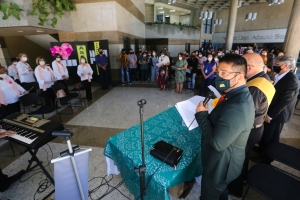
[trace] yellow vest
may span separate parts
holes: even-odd
[[[271,82],[269,81],[265,78],[261,77],[257,77],[250,81],[245,84],[249,87],[251,86],[256,87],[264,93],[267,98],[268,104],[268,108],[273,98],[275,93],[275,89]]]

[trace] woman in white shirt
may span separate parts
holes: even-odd
[[[52,63],[52,67],[54,74],[55,77],[57,81],[62,80],[67,80],[69,77],[68,70],[66,66],[61,62],[61,55],[57,53],[54,57],[55,59]]]
[[[86,58],[82,56],[81,56],[80,60],[81,64],[79,65],[78,66],[77,73],[80,78],[81,78],[81,82],[85,85],[86,93],[86,97],[88,101],[92,100],[91,83],[91,82],[93,71],[89,64],[86,62]]]
[[[26,88],[26,83],[30,83],[35,82],[34,76],[33,74],[33,70],[27,62],[28,59],[26,54],[22,53],[18,55],[18,57],[20,61],[16,65],[22,86]]]
[[[54,83],[56,79],[55,80],[54,74],[52,70],[49,66],[46,66],[45,59],[42,57],[37,57],[36,62],[38,66],[36,67],[34,72],[39,85],[39,88],[44,92],[42,92],[44,99],[45,105],[51,105],[51,102],[54,106],[55,104],[55,94],[51,87]]]
[[[21,83],[19,79],[18,71],[16,66],[19,61],[18,59],[14,57],[15,58],[11,58],[11,60],[12,64],[8,67],[8,75],[13,78],[15,82],[19,84]]]
[[[68,70],[66,66],[61,62],[62,59],[60,54],[56,53],[54,56],[55,60],[52,63],[52,68],[54,73],[55,79],[56,77],[57,82],[60,82],[65,85],[65,91],[68,95],[68,87],[66,81],[67,79],[68,81],[69,75]]]
[[[19,99],[20,95],[27,94],[28,92],[22,87],[14,81],[11,77],[6,74],[5,75],[6,69],[2,66],[0,66],[0,102],[1,104],[0,109],[1,117],[5,117],[10,115],[16,112],[20,112],[20,104]]]

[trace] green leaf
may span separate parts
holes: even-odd
[[[1,18],[4,20],[7,20],[9,16],[7,14],[3,14],[5,15]]]
[[[19,20],[20,20],[20,17],[19,12],[16,11],[12,11],[11,15],[12,13],[12,17],[13,16]]]
[[[0,4],[1,6],[1,10],[4,14],[5,12],[6,14],[8,7],[7,3],[2,3]]]

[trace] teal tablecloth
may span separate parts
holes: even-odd
[[[202,174],[201,151],[201,131],[198,127],[193,130],[188,132],[177,146],[183,150],[183,155],[181,160],[177,166],[177,170],[165,163],[152,178],[147,189],[147,194],[144,199],[147,200],[169,200],[168,192],[167,189],[186,181],[189,181]],[[107,140],[104,155],[112,159],[120,172],[124,183],[131,193],[137,198],[140,193],[139,174],[134,172],[134,167],[138,167],[142,163],[141,158],[141,146],[140,123],[112,137]],[[146,179],[146,183],[150,177],[161,163],[160,161],[150,155],[151,146],[158,141],[163,140],[171,144],[175,145],[175,143],[185,131],[186,127],[182,125],[182,119],[176,108],[173,107],[149,119],[144,122],[145,148]],[[139,117],[138,110],[136,115]]]

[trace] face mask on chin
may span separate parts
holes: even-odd
[[[221,93],[225,92],[226,91],[231,88],[235,87],[238,83],[238,81],[235,85],[231,86],[230,85],[230,81],[237,76],[237,75],[232,78],[228,80],[229,79],[224,79],[218,75],[217,76],[215,79],[215,86],[217,90]]]

